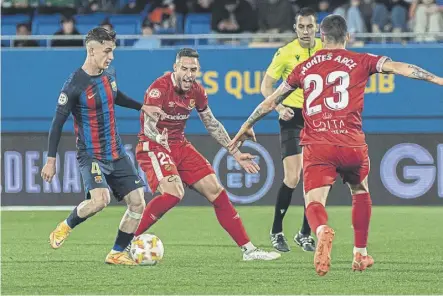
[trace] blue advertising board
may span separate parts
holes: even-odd
[[[83,49],[62,50],[46,49],[32,49],[10,50],[2,50],[2,84],[1,88],[2,106],[2,130],[8,132],[45,132],[49,129],[59,93],[64,82],[71,72],[82,65],[86,54]],[[210,98],[210,106],[214,113],[225,125],[229,132],[236,132],[241,124],[263,98],[260,93],[260,84],[265,71],[275,52],[272,48],[234,48],[221,50],[211,49],[200,49],[201,72],[198,79],[205,87]],[[366,98],[364,114],[364,130],[369,133],[443,133],[443,88],[429,83],[388,75],[377,74],[372,76],[366,88]],[[166,49],[156,50],[134,50],[116,49],[113,65],[117,71],[117,82],[119,89],[137,100],[142,101],[146,89],[156,78],[172,68],[175,57],[175,50]],[[352,50],[390,56],[394,60],[416,64],[443,77],[443,47],[417,48],[401,47],[399,48],[360,48]],[[139,130],[138,113],[132,110],[126,110],[120,107],[116,109],[120,133],[136,134]],[[275,112],[256,126],[256,133],[278,133],[278,126]],[[194,134],[201,134],[206,132],[194,113],[188,122],[187,133]],[[66,123],[64,131],[73,131],[73,121]]]

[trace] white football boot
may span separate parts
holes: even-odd
[[[269,261],[270,260],[275,260],[281,257],[281,254],[271,251],[270,252],[266,251],[256,248],[256,249],[249,251],[247,251],[243,252],[243,259],[244,261],[261,260]]]

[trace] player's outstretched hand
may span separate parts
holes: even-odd
[[[241,145],[239,147],[242,145],[245,140],[252,140],[253,142],[257,142],[257,140],[253,128],[251,128],[247,130],[243,136],[243,137],[240,138],[240,141]]]
[[[244,126],[242,126],[238,133],[236,135],[227,146],[228,149],[231,153],[240,147],[246,139],[250,138],[254,141],[256,142],[255,134],[252,128],[248,128]]]
[[[153,119],[157,120],[157,118],[160,118],[160,120],[164,120],[166,116],[166,113],[160,108],[156,106],[148,105],[143,105],[141,109],[144,113]]]
[[[255,163],[253,159],[256,157],[248,153],[242,153],[235,157],[237,161],[247,173],[249,173],[254,174],[259,172],[260,168],[257,163]]]
[[[171,151],[168,142],[168,132],[167,128],[164,128],[162,132],[162,134],[158,135],[156,141],[166,149],[170,152]]]
[[[46,163],[41,172],[41,176],[45,182],[51,182],[56,172],[56,162],[55,158],[49,157]]]
[[[285,107],[279,111],[279,118],[285,121],[287,121],[291,120],[294,116],[294,112],[291,108],[287,107]]]

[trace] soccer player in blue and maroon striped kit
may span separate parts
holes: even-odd
[[[79,204],[72,212],[67,219],[59,223],[57,227],[50,235],[50,246],[55,249],[61,247],[73,228],[101,210],[110,202],[109,186],[118,201],[125,200],[128,208],[120,224],[114,247],[105,259],[106,263],[113,264],[136,265],[124,250],[132,240],[145,206],[143,187],[144,183],[140,178],[134,165],[126,153],[117,129],[114,106],[118,105],[143,112],[151,116],[155,113],[163,113],[160,109],[155,107],[144,105],[131,99],[117,89],[115,70],[109,66],[114,57],[115,41],[116,33],[99,27],[91,30],[86,37],[87,58],[83,66],[72,73],[65,83],[59,96],[56,112],[49,134],[48,159],[42,171],[42,176],[45,181],[50,182],[55,174],[56,170],[56,154],[63,126],[71,112],[73,116],[76,137],[77,157],[85,188],[86,200]]]

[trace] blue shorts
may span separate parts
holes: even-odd
[[[110,188],[112,191],[115,198],[120,201],[129,193],[134,190],[142,187],[145,185],[143,181],[139,176],[135,166],[127,155],[124,157],[113,161],[101,160],[96,159],[89,155],[82,155],[77,157],[85,189],[86,199],[90,199],[90,195],[89,191],[98,188]]]

